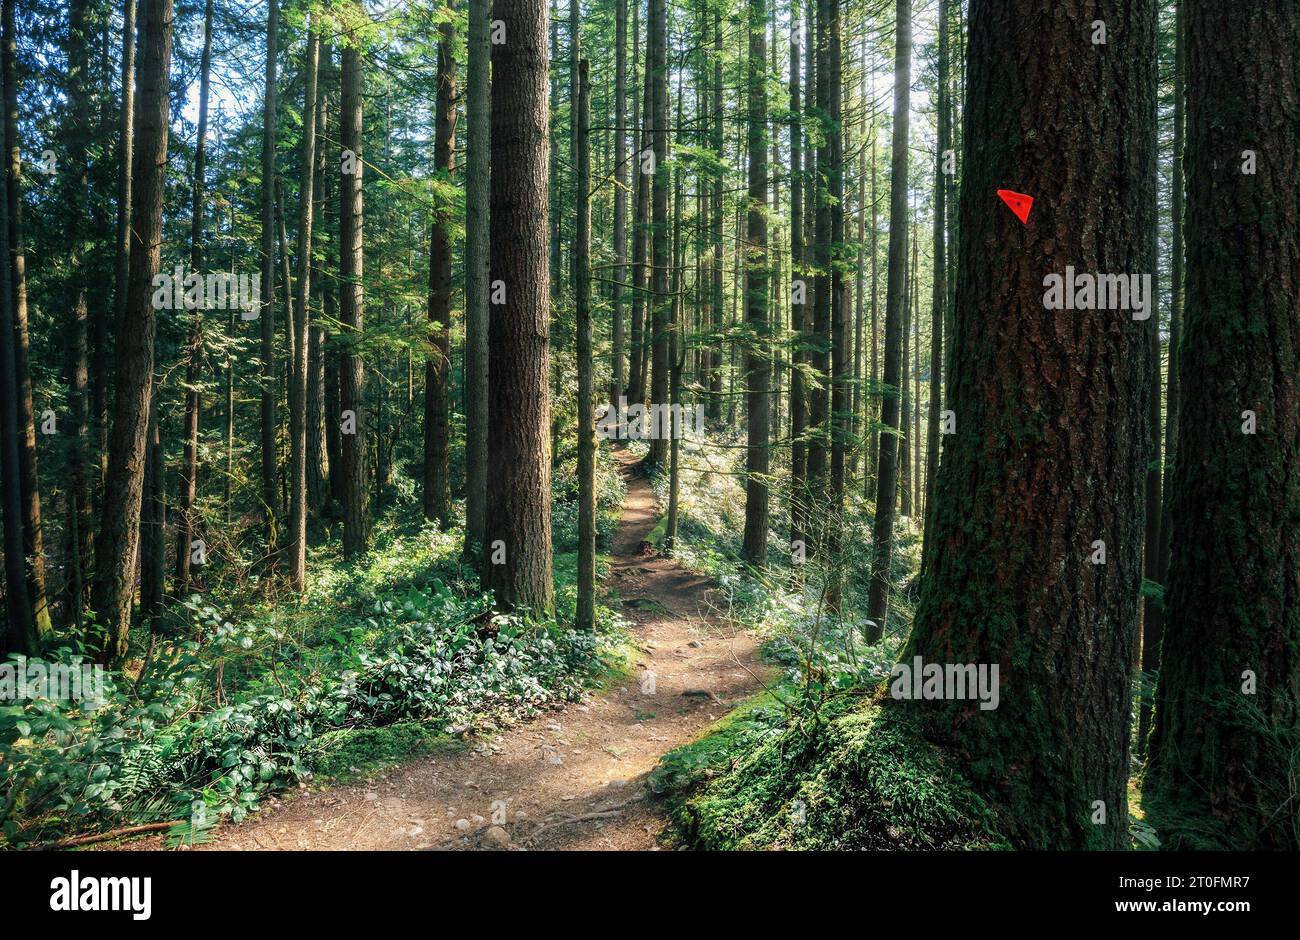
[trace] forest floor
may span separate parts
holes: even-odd
[[[224,825],[216,839],[202,848],[234,850],[430,850],[517,849],[564,850],[654,850],[666,825],[666,807],[649,790],[647,780],[662,754],[699,736],[707,727],[760,688],[770,668],[760,663],[757,638],[732,626],[713,606],[711,581],[656,553],[647,540],[657,519],[655,496],[627,450],[617,455],[628,486],[621,523],[614,539],[604,592],[630,623],[641,671],[601,692],[490,736],[469,739],[469,744],[403,763],[348,785],[336,784],[267,802],[263,811],[239,825]],[[161,848],[160,838],[131,843],[133,849]]]

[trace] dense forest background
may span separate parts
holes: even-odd
[[[495,0],[69,0],[3,0],[4,199],[0,200],[0,375],[5,575],[0,645],[11,666],[0,700],[0,823],[8,845],[69,844],[90,833],[165,830],[171,842],[202,842],[282,789],[371,759],[400,757],[488,720],[500,728],[636,675],[636,630],[608,574],[630,467],[653,486],[660,512],[639,549],[712,577],[720,616],[764,637],[764,704],[664,757],[653,779],[670,793],[673,838],[701,847],[1300,848],[1300,149],[1300,8],[1291,0],[886,0]],[[997,707],[945,691],[898,694],[895,664],[996,665]],[[105,667],[98,702],[12,691],[34,664]]]

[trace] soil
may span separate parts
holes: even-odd
[[[629,453],[617,452],[628,486],[621,524],[614,538],[604,593],[630,622],[640,660],[634,678],[491,736],[474,738],[459,751],[422,756],[348,785],[331,785],[267,802],[262,812],[238,825],[225,825],[207,850],[657,850],[666,824],[665,805],[648,790],[646,779],[662,754],[699,736],[709,725],[759,689],[770,670],[759,662],[757,639],[731,625],[712,608],[710,580],[657,553],[647,539],[658,517],[654,494]],[[131,849],[161,848],[161,838],[133,842]]]

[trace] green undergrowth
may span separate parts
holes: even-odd
[[[142,823],[177,820],[169,841],[202,842],[221,819],[241,820],[276,792],[364,774],[403,759],[453,746],[464,733],[492,730],[579,698],[630,675],[633,661],[624,620],[599,602],[595,631],[575,631],[576,561],[565,486],[556,483],[556,614],[539,620],[499,613],[460,560],[461,533],[412,520],[412,507],[397,507],[378,522],[373,551],[351,563],[332,557],[330,545],[312,552],[308,591],[297,598],[270,584],[247,583],[193,596],[171,609],[165,633],[133,637],[133,658],[124,670],[106,675],[103,699],[97,703],[38,696],[0,707],[0,848],[47,844],[64,836]],[[606,545],[618,518],[624,488],[606,453],[599,466],[599,536]],[[71,643],[46,652],[48,661],[81,662],[81,650]]]
[[[461,739],[450,736],[428,724],[415,721],[401,721],[387,726],[348,728],[325,732],[313,745],[312,765],[317,779],[339,782],[348,782],[363,778],[415,757],[463,750],[466,745]]]
[[[993,808],[971,788],[944,752],[923,738],[903,711],[845,696],[814,721],[768,723],[754,712],[766,707],[756,702],[725,720],[705,737],[665,756],[658,776],[667,791],[676,786],[672,812],[676,840],[686,847],[707,850],[793,849],[804,850],[885,850],[985,849],[1004,847]]]
[[[869,700],[896,660],[912,621],[921,537],[914,520],[901,520],[895,532],[890,621],[881,639],[870,643],[865,612],[871,508],[853,494],[842,518],[844,536],[841,551],[797,567],[780,534],[788,531],[788,505],[775,487],[767,568],[756,572],[741,560],[739,534],[743,529],[744,492],[738,464],[692,446],[684,449],[678,537],[673,553],[680,562],[716,579],[716,615],[761,635],[763,657],[777,673],[769,687],[734,710],[696,740],[666,753],[651,776],[650,787],[667,800],[673,824],[669,839],[682,847],[707,850],[980,849],[1005,847],[992,805],[970,786],[953,760],[921,735],[905,712]],[[845,600],[838,611],[829,610],[825,585],[835,577],[843,579]],[[660,503],[667,504],[667,480],[655,480]]]

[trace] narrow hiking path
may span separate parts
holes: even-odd
[[[665,824],[662,806],[647,789],[646,778],[664,752],[689,741],[759,687],[767,668],[759,664],[757,642],[749,632],[737,632],[710,611],[710,581],[649,550],[646,540],[657,520],[654,493],[625,449],[616,452],[628,485],[621,524],[614,538],[605,592],[618,598],[632,627],[640,658],[639,674],[581,703],[569,704],[491,736],[472,738],[463,750],[421,757],[353,784],[333,786],[280,801],[268,801],[263,812],[237,826],[226,825],[211,847],[228,850],[528,849],[653,850]],[[130,847],[159,848],[159,840],[145,840]],[[500,819],[503,803],[506,823],[494,828],[493,815]],[[644,674],[654,672],[653,692]]]

